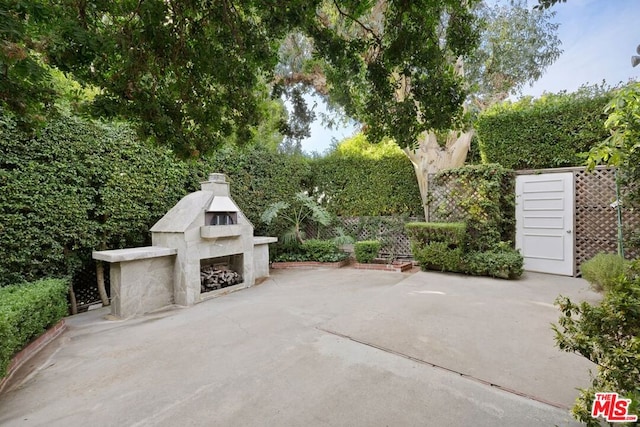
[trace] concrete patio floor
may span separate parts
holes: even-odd
[[[27,364],[0,398],[0,426],[411,426],[557,426],[577,425],[567,413],[577,394],[576,388],[588,385],[590,363],[578,356],[561,352],[554,345],[550,324],[558,320],[559,312],[552,304],[558,293],[589,302],[598,299],[583,280],[531,273],[516,282],[438,273],[405,274],[348,269],[330,270],[278,270],[262,285],[207,301],[190,308],[176,308],[125,321],[106,320],[107,308],[67,318],[68,330]]]

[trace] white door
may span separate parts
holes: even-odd
[[[521,252],[524,258],[524,270],[572,276],[574,275],[574,180],[573,173],[552,173],[536,175],[520,175],[516,177],[516,246]]]

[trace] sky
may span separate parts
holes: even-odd
[[[609,85],[613,86],[621,82],[626,83],[631,79],[640,80],[640,66],[631,67],[631,56],[639,54],[635,51],[640,42],[640,0],[567,0],[567,2],[555,5],[552,9],[556,14],[552,21],[560,24],[558,35],[562,43],[561,48],[563,52],[557,61],[549,67],[541,78],[531,86],[524,87],[522,94],[537,97],[546,92],[555,93],[561,91],[573,92],[584,84],[600,84],[604,81]],[[324,153],[330,146],[333,139],[341,140],[357,131],[355,126],[345,126],[335,129],[328,129],[319,119],[311,126],[311,137],[302,142],[302,151]],[[324,112],[323,105],[319,102],[316,108],[317,112]],[[532,5],[538,2],[529,1]]]

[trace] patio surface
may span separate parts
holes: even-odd
[[[561,352],[555,347],[550,326],[560,315],[552,303],[559,293],[580,300],[596,301],[599,297],[580,279],[530,273],[517,282],[429,272],[407,274],[349,269],[328,270],[312,269],[275,271],[266,283],[187,308],[175,308],[125,321],[107,320],[108,308],[67,318],[68,330],[27,364],[0,398],[0,425],[5,426],[419,426],[557,426],[577,425],[567,412],[577,395],[576,387],[588,386],[590,363],[578,356]]]

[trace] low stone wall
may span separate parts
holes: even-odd
[[[92,258],[110,263],[111,295],[111,314],[119,318],[127,318],[147,313],[172,304],[174,300],[174,266],[177,249],[150,246],[144,247],[94,252]]]
[[[254,275],[257,280],[269,277],[269,249],[268,244],[277,242],[277,238],[273,237],[254,237],[254,251],[253,255],[254,271]]]

